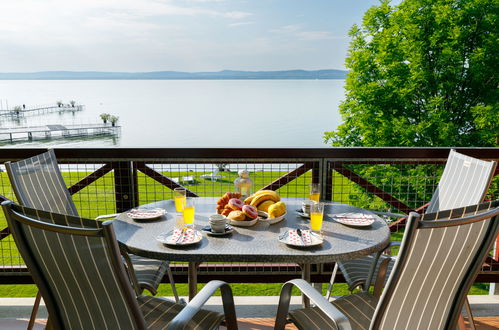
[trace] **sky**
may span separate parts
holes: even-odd
[[[0,2],[0,72],[29,72],[63,70],[68,71],[123,71],[128,72],[173,71],[197,72],[201,71],[242,70],[345,69],[344,62],[349,43],[348,31],[354,23],[361,24],[363,13],[370,7],[378,4],[379,0],[42,0],[13,0]]]

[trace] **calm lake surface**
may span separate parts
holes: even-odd
[[[333,130],[342,122],[337,108],[344,95],[344,80],[115,80],[15,81],[2,80],[0,84],[0,108],[5,109],[7,101],[10,109],[17,105],[33,106],[54,104],[59,100],[68,103],[73,100],[86,106],[81,112],[28,117],[20,122],[0,121],[0,129],[15,126],[32,126],[50,124],[85,124],[102,122],[99,116],[102,112],[119,116],[119,124],[122,128],[119,138],[98,138],[26,142],[0,145],[4,147],[110,147],[115,146],[128,147],[324,147],[323,132]]]

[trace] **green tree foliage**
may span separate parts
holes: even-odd
[[[498,146],[498,90],[499,69],[498,16],[499,2],[495,0],[407,0],[394,8],[387,1],[383,1],[366,12],[361,26],[353,26],[350,32],[351,42],[346,64],[350,71],[346,80],[346,98],[339,106],[344,122],[333,132],[325,132],[325,141],[335,146]]]

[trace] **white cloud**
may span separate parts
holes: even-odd
[[[317,40],[334,39],[330,31],[302,31],[302,32],[298,32],[296,35],[301,39],[306,40]]]
[[[234,27],[248,25],[255,24],[255,22],[253,21],[248,21],[246,22],[240,22],[228,24],[229,27]]]
[[[282,26],[278,28],[270,30],[270,32],[277,34],[287,35],[291,37],[296,38],[307,41],[323,40],[334,39],[345,39],[345,37],[337,37],[333,35],[331,31],[308,31],[304,29],[303,25],[299,24],[290,25]]]
[[[251,13],[239,11],[233,11],[231,12],[227,12],[222,15],[225,17],[235,19],[240,19],[245,18],[252,15]]]
[[[270,32],[275,33],[290,33],[298,31],[302,29],[302,26],[298,24],[294,24],[296,25],[288,25],[280,27],[279,28],[270,30]]]

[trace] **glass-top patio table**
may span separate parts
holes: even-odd
[[[310,281],[310,265],[354,259],[382,250],[389,244],[390,232],[386,222],[374,215],[375,220],[373,224],[367,227],[351,227],[340,224],[330,217],[334,214],[348,212],[370,213],[366,210],[343,204],[331,202],[325,206],[323,228],[324,242],[318,246],[302,248],[292,247],[278,241],[278,235],[289,229],[309,229],[309,220],[298,215],[296,211],[300,209],[303,199],[283,199],[288,208],[284,221],[271,225],[260,221],[252,227],[234,227],[234,232],[226,236],[209,236],[203,232],[203,239],[197,244],[186,246],[171,246],[160,243],[155,239],[159,234],[174,230],[176,222],[176,214],[173,199],[141,206],[150,208],[157,207],[166,209],[168,213],[155,220],[133,220],[123,213],[113,222],[118,241],[126,245],[129,252],[146,257],[164,260],[189,262],[189,299],[196,295],[197,279],[197,265],[203,262],[243,262],[296,263],[302,267],[302,277],[306,280]],[[195,228],[199,230],[208,224],[208,217],[216,213],[215,209],[217,198],[199,197],[196,203]]]

